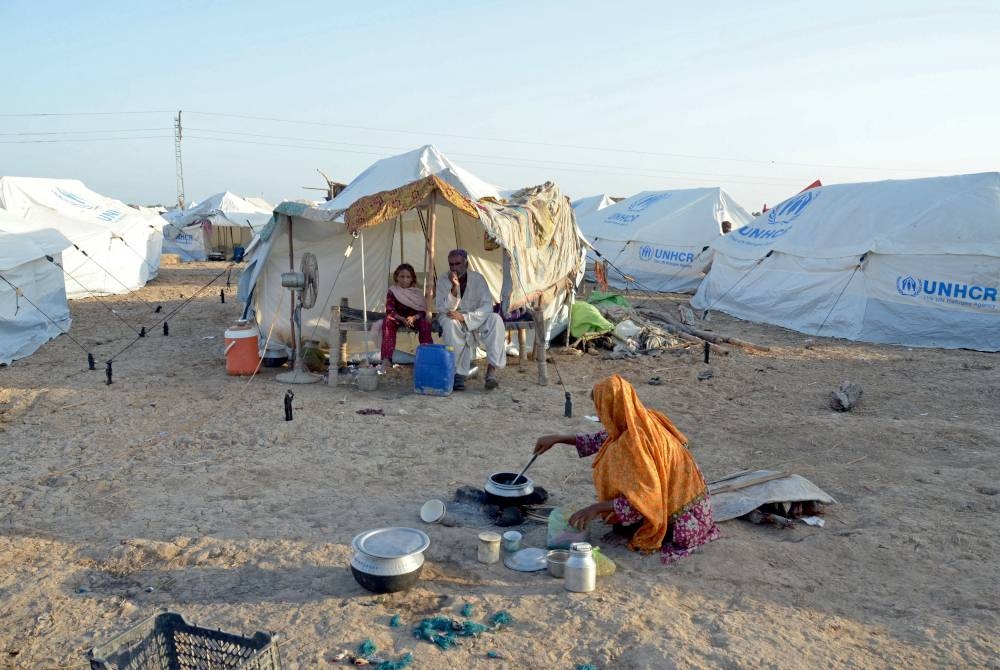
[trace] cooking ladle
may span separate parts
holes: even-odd
[[[534,454],[530,460],[520,472],[510,483],[512,485],[517,485],[518,480],[522,478],[527,470],[533,463],[535,461],[539,454]]]

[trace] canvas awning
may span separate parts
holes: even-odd
[[[432,175],[393,190],[381,192],[360,198],[349,207],[344,215],[347,228],[352,233],[363,228],[377,225],[393,219],[408,211],[426,203],[432,193],[437,193],[439,197],[455,208],[474,218],[478,218],[478,213],[471,201],[446,182]]]

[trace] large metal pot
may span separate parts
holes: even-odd
[[[524,504],[534,491],[534,485],[531,479],[523,475],[517,478],[517,473],[507,472],[498,472],[490,475],[484,484],[484,488],[490,501],[502,505],[513,505]],[[512,483],[516,477],[517,484]]]
[[[353,555],[351,561],[351,571],[357,582],[365,588],[376,593],[386,593],[404,590],[411,587],[418,579],[425,561],[423,553],[430,544],[429,536],[419,530],[410,528],[394,527],[367,531],[354,537],[352,541]]]

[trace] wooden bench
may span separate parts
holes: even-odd
[[[348,362],[348,333],[352,331],[357,332],[365,332],[365,310],[350,307],[348,298],[342,298],[339,305],[331,308],[331,339],[336,341],[330,341],[331,357],[336,345],[337,353],[338,368],[342,369],[346,367]],[[518,321],[504,322],[505,329],[508,333],[516,331],[518,343],[518,364],[523,365],[527,359],[527,333],[534,330],[535,324],[533,320],[522,320]],[[367,311],[367,322],[369,329],[373,322],[383,319],[385,314],[379,312]],[[413,329],[400,326],[397,332],[417,332]]]

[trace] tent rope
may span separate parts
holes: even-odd
[[[86,353],[89,353],[85,347],[77,340],[70,335],[68,331],[62,329],[58,323],[29,298],[25,295],[22,289],[12,283],[0,273],[0,278],[15,290],[15,293],[18,298],[22,298],[32,306],[55,326],[61,333],[65,335]]]
[[[146,305],[151,309],[155,311],[155,307],[140,297],[136,295],[135,291],[129,287],[112,273],[96,261],[85,251],[75,244],[73,244],[73,247],[82,253],[89,261],[93,263],[104,272],[124,288],[125,288],[128,294]]]
[[[152,329],[160,325],[187,305],[202,292],[217,281],[220,277],[228,271],[228,268],[223,270],[208,282],[200,288],[192,295],[168,313],[159,321],[153,324]],[[145,339],[145,333],[141,332],[136,338],[108,359],[109,364],[117,358],[141,339]]]
[[[774,250],[770,250],[765,256],[756,261],[754,265],[740,276],[729,288],[707,306],[703,311],[703,315],[708,313],[714,306],[716,304],[724,298],[744,280],[768,258],[774,253]]]
[[[266,353],[275,327],[277,319],[281,309],[286,292],[282,291],[274,313],[271,319],[271,323],[264,343],[263,350]],[[248,379],[243,389],[249,388],[250,383],[254,380],[263,362],[263,356],[260,356],[253,372]]]
[[[635,278],[625,274],[622,270],[613,265],[610,261],[594,248],[593,252],[602,258],[625,278],[631,278],[633,283],[637,286],[640,286],[639,282],[635,280]],[[675,278],[681,273],[685,271],[689,267],[683,266],[675,272],[667,277],[663,282],[669,282]],[[706,244],[692,259],[689,264],[692,264],[706,252],[710,248],[710,244]],[[670,291],[654,291],[647,286],[645,290],[661,293]],[[631,243],[629,241],[626,246]]]
[[[324,313],[327,307],[335,289],[340,276],[353,250],[354,243],[358,239],[359,235],[356,231],[352,236],[352,240],[345,250],[343,255],[344,257],[341,266],[338,270],[327,296],[320,310],[320,314]],[[318,320],[313,326],[313,329],[308,339],[315,340],[315,333],[319,326]]]
[[[651,288],[639,282],[632,276],[626,273],[595,249],[593,249],[594,253],[600,258],[604,259],[608,266],[617,272],[622,278],[626,285],[625,292],[628,292],[628,284],[634,285],[638,291],[648,298],[656,298],[654,294],[659,293]],[[596,262],[596,258],[587,257]]]
[[[120,240],[124,246],[142,261],[149,271],[154,274],[158,272],[158,268],[154,268],[150,262],[144,256],[139,253],[133,248],[120,236],[115,237]]]
[[[102,297],[88,288],[73,275],[67,271],[63,265],[55,261],[53,256],[45,255],[46,260],[60,268],[64,273],[92,297],[115,317],[120,321],[130,330],[137,334],[140,332],[136,327],[129,323],[109,306]]]
[[[819,335],[834,310],[848,287],[859,270],[861,270],[867,256],[867,252],[861,256],[853,271],[841,290],[826,316],[814,334]]]
[[[125,448],[126,456],[143,449],[147,449],[164,441],[172,435],[171,431],[164,431],[151,438],[143,440],[137,440],[134,446]],[[198,430],[202,428],[209,420],[217,418],[220,414],[216,411],[206,414],[199,419],[186,424],[186,433],[193,435]],[[269,342],[284,297],[283,292],[272,320],[272,326],[267,338]],[[110,461],[97,461],[80,466],[81,469],[87,467],[91,468],[106,467]],[[241,394],[234,394],[230,397],[231,408],[235,408],[237,402],[241,402],[245,397]],[[244,388],[248,388],[250,383],[255,379],[252,374]],[[263,360],[261,360],[254,374],[258,371]],[[81,373],[71,373],[70,377]]]

